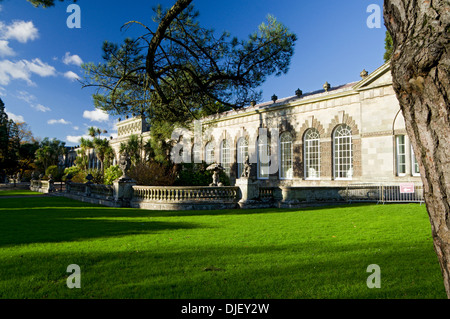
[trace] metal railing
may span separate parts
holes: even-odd
[[[346,195],[346,200],[349,202],[366,202],[389,203],[399,202],[408,203],[424,203],[423,185],[414,185],[414,188],[409,190],[409,192],[402,192],[402,184],[395,185],[391,184],[384,185],[384,184],[367,183],[363,184],[351,184],[347,186]]]

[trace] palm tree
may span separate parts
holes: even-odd
[[[106,138],[104,139],[98,138],[94,138],[93,142],[92,142],[94,147],[95,153],[99,161],[101,166],[100,169],[103,174],[104,171],[104,163],[105,157],[111,147],[110,148],[109,142]]]

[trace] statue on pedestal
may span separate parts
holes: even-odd
[[[120,156],[118,165],[120,169],[121,169],[123,174],[122,175],[119,179],[119,181],[125,181],[130,180],[132,179],[127,176],[127,172],[131,165],[131,159],[127,152],[125,150]]]
[[[251,176],[251,170],[252,166],[249,160],[249,156],[246,156],[245,162],[243,163],[244,165],[243,174],[242,172],[241,177],[246,178],[250,178]]]
[[[224,170],[222,166],[219,164],[212,164],[206,169],[208,170],[212,170],[213,172],[213,182],[208,186],[213,187],[222,187],[223,185],[224,184],[220,182],[219,173],[219,172]]]

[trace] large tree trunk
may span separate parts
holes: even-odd
[[[391,59],[393,83],[406,123],[406,128],[419,164],[424,187],[425,199],[430,220],[435,249],[440,263],[447,295],[450,299],[450,138],[450,0],[384,0],[384,7],[385,24],[393,39],[394,51]]]

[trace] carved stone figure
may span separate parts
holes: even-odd
[[[212,187],[218,187],[216,186],[222,187],[223,185],[224,184],[220,182],[219,176],[219,172],[222,170],[224,170],[222,166],[219,164],[212,164],[206,169],[208,170],[212,170],[213,172],[213,177],[212,175],[213,181],[209,186]]]
[[[127,152],[125,150],[120,156],[118,165],[119,167],[122,171],[122,178],[121,176],[120,180],[126,180],[130,179],[127,175],[128,170],[130,167],[131,163],[131,159]]]
[[[249,160],[249,156],[246,156],[246,159],[245,159],[243,172],[241,176],[241,177],[246,178],[250,178],[251,176],[251,168],[252,166]]]

